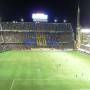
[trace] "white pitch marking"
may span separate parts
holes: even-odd
[[[11,85],[10,90],[12,90],[14,83],[15,80],[13,80]]]
[[[60,79],[51,79],[47,78],[49,79],[15,79],[16,81],[21,80],[36,80],[34,81],[41,80],[62,80]]]

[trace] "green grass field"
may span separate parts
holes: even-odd
[[[8,51],[6,52],[0,53],[0,90],[90,90],[90,56],[88,56],[76,51],[63,52],[57,51]]]

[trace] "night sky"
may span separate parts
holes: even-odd
[[[25,21],[32,21],[31,17],[32,13],[37,12],[43,12],[49,15],[49,22],[53,22],[55,20],[53,19],[58,19],[58,22],[63,22],[64,19],[68,20],[66,21],[72,23],[73,27],[74,26],[76,25],[77,13],[78,0],[0,0],[0,17],[2,17],[2,21],[11,21],[15,20],[20,21],[21,18],[24,18]],[[80,2],[81,16],[81,20],[80,20],[82,28],[83,27],[90,27],[90,0],[81,0]]]

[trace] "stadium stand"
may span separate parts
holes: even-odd
[[[81,33],[81,46],[79,50],[82,52],[87,53],[85,54],[90,54],[90,32],[86,33],[85,32]]]
[[[70,23],[41,23],[25,22],[20,22],[16,23],[8,22],[2,22],[0,25],[1,28],[0,33],[0,41],[1,45],[3,42],[3,47],[5,47],[4,49],[8,48],[9,49],[22,49],[39,48],[52,48],[69,49],[73,49],[74,47],[74,39],[72,27]]]

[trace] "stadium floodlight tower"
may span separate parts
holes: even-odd
[[[43,13],[33,13],[32,16],[33,21],[36,22],[48,22],[48,15],[47,15]]]
[[[78,1],[78,5],[77,18],[77,24],[76,37],[76,45],[77,49],[79,49],[81,45],[81,38],[80,33],[81,35],[80,31],[81,33],[80,28],[81,30],[80,23],[80,8],[79,3],[80,5],[80,0]]]

